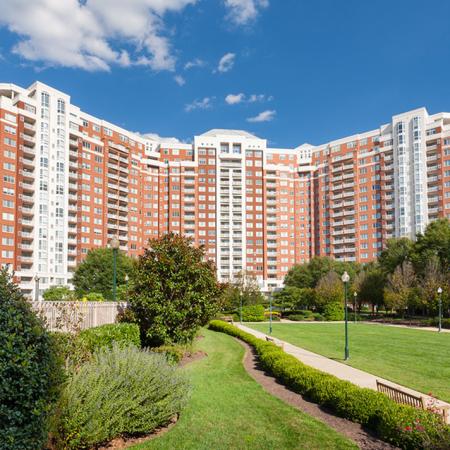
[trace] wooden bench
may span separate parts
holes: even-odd
[[[442,417],[444,423],[449,423],[449,407],[442,405],[433,406],[429,409],[428,407],[426,399],[424,396],[417,396],[398,389],[392,386],[383,383],[378,380],[376,382],[378,391],[388,396],[389,398],[397,403],[406,405],[425,410],[430,410],[436,413]]]
[[[284,349],[284,342],[282,342],[278,341],[271,337],[267,336],[266,337],[266,341],[274,344],[282,349]]]
[[[233,323],[233,317],[231,316],[223,316],[219,319],[221,320],[229,323]]]

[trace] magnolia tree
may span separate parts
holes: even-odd
[[[165,344],[190,342],[194,337],[199,327],[205,325],[214,315],[218,309],[218,302],[221,291],[216,279],[215,268],[212,262],[205,260],[204,250],[193,245],[192,240],[175,234],[168,234],[158,239],[150,240],[147,248],[137,262],[132,278],[131,287],[129,291],[130,316],[137,322],[140,328],[143,346],[155,347]]]

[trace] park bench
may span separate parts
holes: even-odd
[[[278,341],[271,337],[267,336],[266,337],[266,341],[274,344],[282,349],[284,349],[284,342],[282,342]]]
[[[411,406],[415,408],[426,410],[431,410],[441,416],[445,424],[449,422],[449,407],[441,405],[428,407],[426,399],[424,396],[418,396],[406,392],[389,385],[383,383],[377,380],[377,390],[382,393],[388,396],[389,398],[397,403],[406,405]]]
[[[231,316],[223,316],[219,319],[221,320],[229,323],[233,323],[233,317]]]

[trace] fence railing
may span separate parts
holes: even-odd
[[[127,304],[119,302],[82,302],[84,301],[68,302],[44,301],[38,302],[32,301],[31,303],[34,310],[43,316],[46,322],[48,329],[52,331],[58,330],[63,331],[73,331],[77,329],[85,329],[115,322],[119,312],[123,310]]]

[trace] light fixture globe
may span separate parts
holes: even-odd
[[[342,278],[341,278],[344,283],[345,283],[349,282],[350,278],[350,277],[347,272],[348,271],[345,271],[342,276]]]
[[[117,237],[113,237],[110,241],[109,246],[110,244],[110,248],[114,249],[112,250],[116,250],[120,247],[120,243]]]
[[[442,294],[443,291],[441,287],[438,287],[437,292],[439,295]]]

